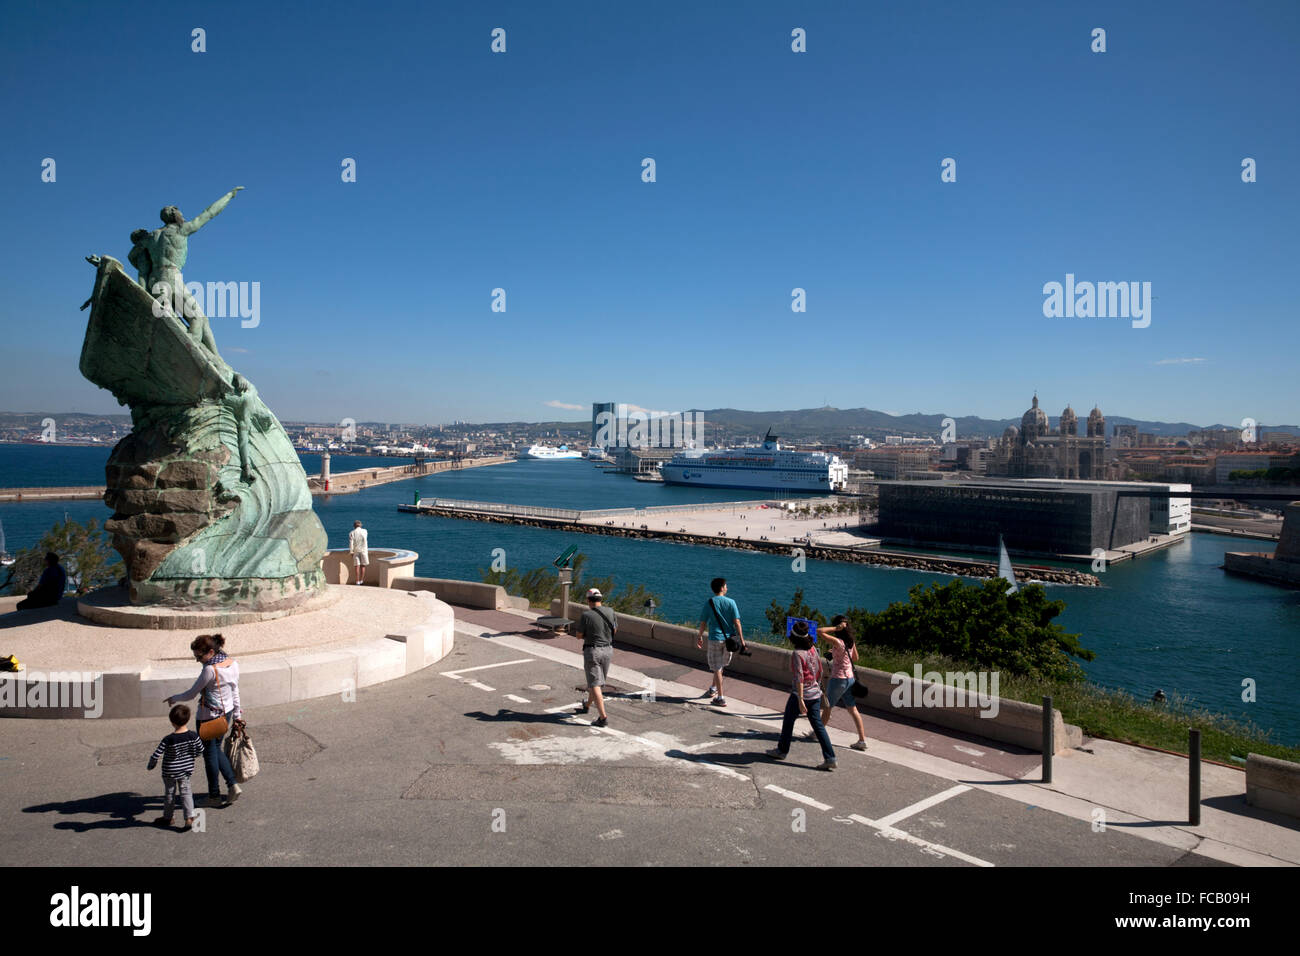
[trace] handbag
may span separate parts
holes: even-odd
[[[854,698],[860,700],[865,699],[869,693],[869,688],[859,680],[856,671],[856,667],[854,667],[853,677],[854,682],[851,688],[851,692]]]
[[[720,614],[711,597],[709,600],[710,607],[718,623],[720,628],[726,637],[724,643],[727,651],[733,653],[739,651],[743,646],[737,639],[730,635],[730,629]]]
[[[258,773],[260,768],[257,754],[247,730],[237,726],[227,743],[226,750],[236,782],[243,783],[250,779]]]
[[[223,715],[217,718],[199,724],[199,735],[201,740],[205,742],[216,740],[225,735],[229,729],[228,719]],[[217,700],[220,704],[220,695],[219,691],[220,683],[218,666],[214,664],[213,666]]]

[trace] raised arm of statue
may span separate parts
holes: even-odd
[[[201,212],[197,217],[184,223],[180,228],[181,233],[186,236],[191,235],[222,211],[239,190],[245,188],[241,186],[233,189]]]

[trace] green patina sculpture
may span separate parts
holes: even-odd
[[[137,229],[129,258],[139,277],[131,281],[116,258],[89,257],[97,272],[80,366],[82,373],[132,409],[133,431],[115,447],[108,463],[105,501],[115,512],[106,525],[126,564],[132,603],[176,606],[280,610],[303,602],[325,586],[321,565],[327,537],[313,510],[307,479],[288,436],[250,383],[219,356],[208,320],[185,290],[180,270],[187,260],[187,237],[220,212],[238,190],[232,190],[189,223],[173,206],[163,210],[164,227],[151,234]]]

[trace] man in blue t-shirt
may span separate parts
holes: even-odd
[[[712,704],[719,707],[726,706],[723,684],[723,670],[731,662],[732,654],[726,647],[726,639],[731,636],[739,642],[741,650],[745,648],[738,607],[734,601],[726,596],[727,584],[725,578],[714,578],[710,584],[714,595],[707,600],[702,610],[696,645],[697,649],[703,646],[706,627],[708,632],[707,664],[713,676],[713,683],[705,697],[715,693]]]
[[[27,597],[16,605],[17,610],[51,607],[58,604],[66,588],[67,578],[66,571],[61,567],[58,554],[49,551],[44,558],[46,566],[37,584]]]

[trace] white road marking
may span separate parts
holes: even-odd
[[[979,757],[984,756],[986,752],[956,744],[954,744],[954,749],[967,754]]]
[[[958,795],[971,789],[968,785],[957,785],[880,819],[873,824],[878,827],[889,828],[904,819]]]
[[[682,748],[685,752],[694,754],[719,745],[725,742],[720,740],[710,740],[703,743],[697,744]]]
[[[549,714],[554,714],[573,710],[581,705],[577,703],[574,703],[546,709],[543,712]]]
[[[494,692],[495,688],[492,687],[474,680],[466,680],[465,682],[470,686],[483,691],[490,692]]]
[[[894,743],[873,740],[871,755],[889,764],[954,782],[961,780],[974,781],[974,788],[990,795],[1022,804],[1032,804],[1069,819],[1090,823],[1094,803],[1031,784],[1022,790],[1001,786],[1007,779],[1004,775],[928,750],[922,740]],[[1137,827],[1131,834],[1145,840],[1184,851],[1193,850],[1222,862],[1248,866],[1275,865],[1277,858],[1197,836],[1177,827]],[[511,634],[499,634],[457,619],[456,636],[488,640],[499,647],[506,647],[582,672],[581,655],[542,644],[533,639]],[[757,724],[779,723],[783,715],[737,700],[730,710],[732,715]],[[699,688],[670,681],[657,681],[658,695],[678,697],[688,701],[699,698]],[[616,665],[610,674],[615,679],[638,684],[646,675]],[[1147,818],[1114,810],[1113,819],[1129,823],[1149,822]],[[853,740],[845,731],[831,730],[832,739],[843,738],[842,747]],[[1034,780],[1040,769],[1035,765],[1026,772],[1025,780]],[[530,690],[551,690],[548,685],[529,685]]]
[[[792,791],[771,784],[767,784],[765,789],[770,790],[795,801],[811,806],[818,810],[825,811],[832,809],[832,807],[815,800],[802,794]]]
[[[521,659],[479,666],[444,672],[439,672],[444,676],[448,676],[453,678],[457,678],[462,674],[516,664],[532,662],[533,658]]]
[[[977,866],[993,868],[994,864],[954,849],[919,838],[905,832],[889,826],[882,826],[879,822],[870,820],[857,814],[850,814],[851,819],[875,829],[882,835],[892,840],[901,839],[910,844],[918,846],[928,852],[951,856]]]
[[[505,698],[513,702],[520,703],[530,703],[531,701],[526,698],[512,694],[504,694]]]

